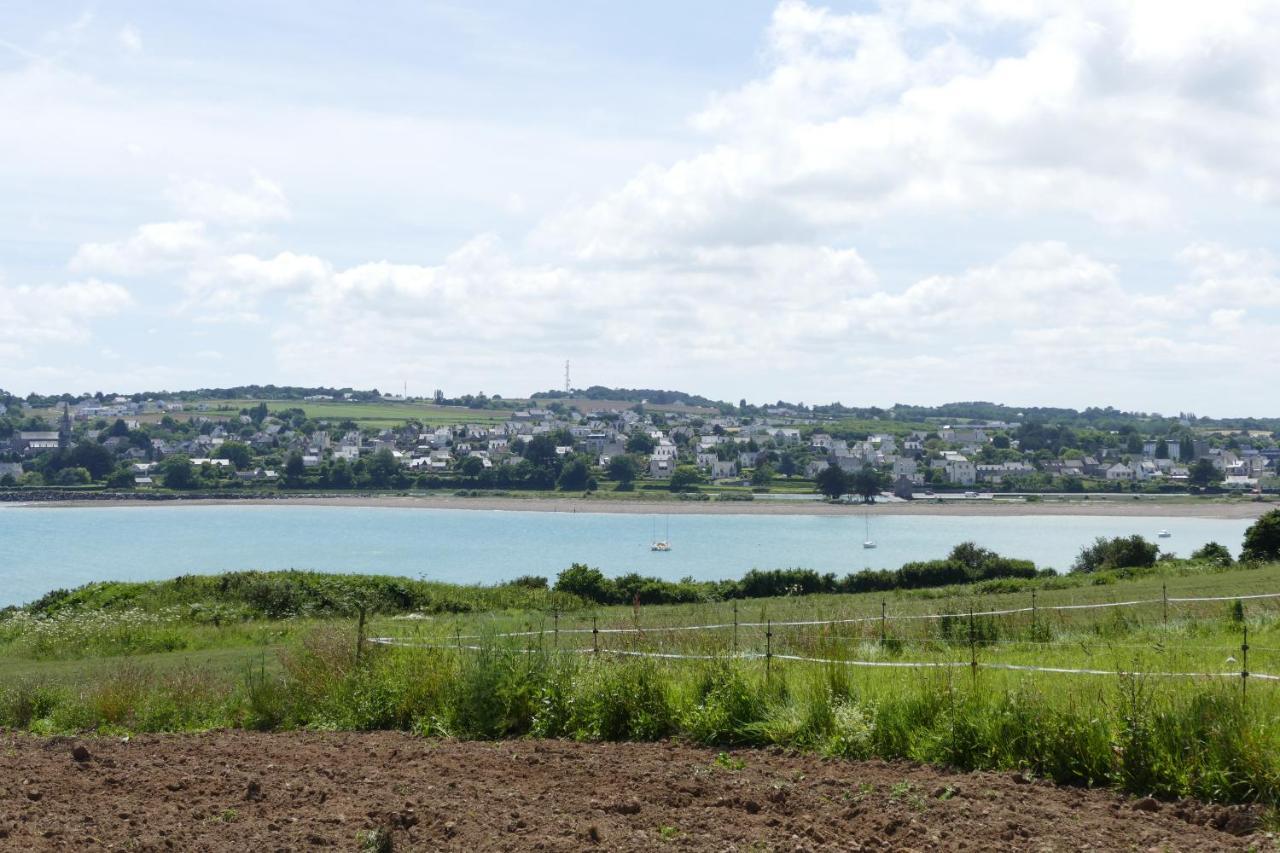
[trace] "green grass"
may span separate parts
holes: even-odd
[[[510,418],[510,411],[437,406],[432,404],[409,402],[402,403],[390,402],[366,403],[342,401],[246,400],[205,401],[209,411],[201,413],[232,414],[266,401],[269,410],[300,409],[311,419],[338,422],[350,419],[363,428],[387,428],[398,427],[410,420],[416,420],[428,426],[436,426],[466,423],[491,424],[504,422]],[[195,404],[188,407],[194,412]]]
[[[50,625],[34,626],[26,615],[0,622],[0,725],[34,731],[179,731],[221,726],[255,728],[392,729],[468,738],[551,737],[585,740],[652,740],[675,737],[718,746],[778,744],[848,758],[902,758],[970,769],[1018,770],[1070,784],[1108,786],[1134,793],[1280,805],[1280,686],[1254,679],[1245,694],[1237,677],[1215,680],[1139,675],[1070,675],[969,668],[971,655],[983,664],[1030,664],[1134,672],[1236,672],[1243,629],[1250,628],[1250,670],[1280,674],[1280,605],[1267,601],[1245,603],[1242,622],[1231,601],[1162,608],[1163,588],[1172,597],[1280,592],[1280,565],[1222,571],[1181,563],[1143,577],[1049,578],[897,593],[769,598],[737,602],[737,651],[804,655],[834,664],[734,657],[733,602],[641,607],[591,607],[520,592],[461,589],[466,609],[406,619],[384,612],[368,618],[366,634],[398,636],[408,647],[359,646],[350,610],[303,606],[295,616],[264,618],[237,609],[268,601],[252,574],[146,586],[97,585],[51,600]],[[1029,607],[1034,589],[1038,613],[994,617],[944,620],[886,621],[883,641],[878,614],[915,615]],[[1051,606],[1155,598],[1143,607],[1050,613]],[[960,663],[956,668],[894,669],[853,666],[848,661]],[[622,657],[621,651],[705,654],[708,661]],[[727,622],[725,629],[669,633],[660,627]],[[550,629],[558,623],[560,635],[500,638],[505,631]],[[742,622],[816,620],[828,624],[759,628]],[[708,769],[729,774],[742,768],[730,752]],[[206,620],[213,603],[240,613],[236,619]],[[308,576],[295,579],[303,601],[317,601]],[[643,632],[591,634],[592,628],[639,628]]]
[[[416,420],[430,427],[468,423],[491,424],[504,422],[510,418],[511,411],[470,409],[412,402],[401,403],[391,402],[369,403],[342,401],[261,400],[236,399],[197,401],[186,403],[184,412],[173,414],[174,419],[185,420],[195,416],[232,416],[261,402],[266,402],[270,410],[301,409],[309,418],[337,422],[350,419],[362,428],[393,428],[402,426],[407,421]],[[61,408],[33,410],[32,414],[42,416],[53,424],[61,414]],[[165,415],[158,413],[129,417],[148,423],[157,422]],[[207,407],[202,412],[196,408],[201,402]]]

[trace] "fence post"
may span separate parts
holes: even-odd
[[[455,642],[458,652],[460,653],[462,649],[461,638],[460,625],[455,618]]]
[[[553,646],[558,649],[558,631],[559,613],[557,609],[553,611]]]
[[[1247,623],[1243,625],[1243,639],[1241,649],[1242,654],[1241,667],[1241,685],[1242,701],[1247,697],[1247,679],[1249,675],[1248,666],[1248,630]]]
[[[880,642],[882,646],[886,640],[886,613],[887,605],[886,601],[882,598],[882,610],[880,624]]]
[[[1037,625],[1037,594],[1034,588],[1031,592],[1031,621],[1033,636],[1034,637]]]
[[[771,620],[767,620],[766,625],[766,680],[768,680],[771,673],[771,656],[772,658],[771,643],[772,634],[771,627]]]
[[[971,677],[976,687],[977,664],[976,655],[976,634],[973,608],[970,604],[969,611],[969,634],[971,657]]]
[[[593,626],[592,630],[593,638],[593,653],[598,654],[599,650],[599,642],[598,638],[599,634],[597,623],[597,617],[593,615]]]
[[[733,624],[732,647],[734,655],[736,656],[738,649],[738,605],[735,599],[732,604],[733,618]]]
[[[359,610],[356,650],[356,663],[358,664],[362,661],[363,652],[366,615],[366,606],[362,604]]]
[[[1162,602],[1163,624],[1167,627],[1168,615],[1168,607],[1167,582],[1162,582]]]

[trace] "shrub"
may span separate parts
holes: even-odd
[[[1280,560],[1280,510],[1271,510],[1257,519],[1258,520],[1245,531],[1241,560],[1263,562]]]
[[[1191,559],[1197,561],[1204,562],[1217,567],[1224,567],[1232,565],[1234,561],[1231,552],[1224,546],[1216,542],[1209,542],[1191,554]]]
[[[1072,568],[1071,572],[1084,573],[1129,568],[1148,568],[1154,566],[1159,552],[1158,546],[1135,534],[1131,536],[1114,538],[1098,537],[1092,545],[1083,547]]]

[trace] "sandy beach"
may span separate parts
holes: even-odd
[[[1192,517],[1222,519],[1252,519],[1275,507],[1276,503],[1216,498],[1164,498],[1117,496],[1032,501],[994,498],[900,501],[864,505],[860,503],[831,504],[820,500],[688,501],[666,499],[628,500],[610,498],[489,496],[475,497],[445,496],[365,495],[357,496],[305,496],[264,499],[129,499],[35,502],[21,506],[81,508],[90,507],[158,507],[223,505],[234,506],[315,506],[621,514],[792,515],[847,515],[868,512],[879,515],[999,516]]]

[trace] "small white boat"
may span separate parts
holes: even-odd
[[[1157,532],[1157,538],[1171,538],[1171,532],[1167,530],[1163,529]]]
[[[862,547],[865,549],[873,549],[877,547],[876,543],[871,538],[869,532],[869,516],[864,514],[864,519],[866,532],[864,541]]]
[[[669,516],[666,521],[666,531],[663,539],[659,540],[656,536],[656,520],[654,526],[654,533],[653,540],[650,547],[653,552],[667,552],[671,551],[671,544],[669,528]]]

